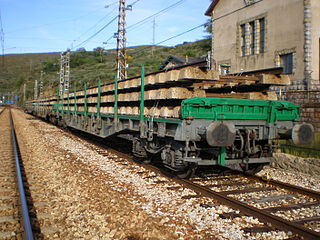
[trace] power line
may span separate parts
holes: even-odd
[[[71,48],[73,49],[85,43],[87,43],[87,42],[98,34],[108,26],[117,18],[118,18],[119,15],[114,18],[108,23],[97,32],[90,37],[86,40],[74,47]],[[93,27],[80,36],[77,38],[79,38],[92,29],[100,22],[106,17],[110,15],[115,9],[114,9],[104,17],[97,22]],[[130,5],[132,6],[142,0],[137,0],[131,4]],[[112,3],[106,6],[108,6],[108,7],[115,4],[116,3],[118,2],[114,2]],[[107,44],[107,42],[113,38],[113,36],[111,37],[107,40],[105,44]]]
[[[188,30],[184,32],[178,34],[167,39],[157,43],[156,45],[159,45],[170,40],[185,34],[195,30],[206,25],[206,23],[204,24],[202,24]]]
[[[207,23],[204,23],[188,30],[173,36],[169,38],[157,43],[156,45],[159,45],[170,40],[178,37],[185,34],[195,30],[199,28],[207,25]],[[212,22],[214,22],[220,19],[228,16],[236,12],[248,7],[250,5],[246,5],[246,6],[239,8],[227,13],[212,20]],[[147,47],[140,49],[136,52],[133,53],[135,54],[139,53],[141,52],[153,46],[147,46]]]
[[[173,36],[166,39],[157,43],[157,44],[154,45],[157,46],[163,43],[178,37],[195,30],[206,25],[208,23],[204,23],[204,24],[199,25],[188,30]],[[151,47],[154,47],[152,46],[147,46],[147,47],[140,49],[136,52],[132,52],[135,54],[137,54]]]
[[[128,33],[130,30],[130,28],[132,28],[131,31],[137,28],[134,27],[138,27],[142,25],[148,21],[150,19],[154,18],[159,15],[164,13],[178,6],[187,0],[181,0],[177,2],[157,12],[156,13],[149,16],[143,19],[138,22],[133,24],[128,27],[127,26],[127,30],[129,29]],[[142,0],[137,0],[131,4],[130,5],[132,6]],[[113,35],[105,42],[106,43],[111,39],[113,38]]]
[[[105,25],[98,31],[91,36],[90,37],[79,44],[73,47],[71,50],[76,48],[88,42],[89,41],[101,32],[113,22],[119,17],[117,16],[115,17],[109,22]]]
[[[152,50],[152,57],[154,55],[155,45],[155,26],[156,28],[155,17],[153,20],[153,36],[152,45],[153,43]]]
[[[114,12],[114,11],[116,8],[116,7],[112,9],[111,12],[110,12],[103,17],[96,23],[91,27],[74,40],[75,41],[80,38],[93,29],[101,22]]]
[[[140,1],[141,0],[136,0],[136,1],[128,5],[134,6],[132,5],[134,5]]]
[[[127,27],[129,33],[130,28],[132,30],[134,29],[132,28],[139,26],[143,24],[150,19],[151,19],[170,10],[173,8],[174,8],[180,5],[187,0],[181,0],[177,2],[157,12],[156,13],[149,16],[143,19],[138,22],[131,25]]]

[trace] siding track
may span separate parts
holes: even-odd
[[[222,204],[227,205],[235,210],[240,210],[240,214],[230,214],[221,218],[234,218],[243,215],[255,217],[266,225],[262,227],[260,226],[246,229],[242,229],[246,232],[258,233],[267,232],[275,230],[281,230],[293,233],[294,237],[291,239],[309,239],[313,240],[320,239],[320,193],[312,190],[270,179],[266,180],[262,178],[254,176],[248,177],[238,173],[231,172],[226,175],[209,174],[200,177],[196,176],[188,180],[175,178],[169,174],[165,173],[169,180],[182,185],[195,191],[199,195],[190,196],[190,198],[203,196],[217,200]],[[125,148],[121,147],[121,152],[112,148],[103,151],[103,144],[87,139],[86,139],[97,146],[97,152],[104,156],[116,155],[126,160],[133,161],[134,157],[128,154],[122,153]],[[151,165],[145,165],[145,168],[158,172],[163,170]],[[203,207],[210,207],[209,204]]]

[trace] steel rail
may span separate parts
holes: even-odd
[[[305,239],[312,240],[316,240],[320,239],[320,233],[307,228],[302,225],[289,221],[258,208],[249,205],[228,196],[222,193],[217,192],[195,183],[189,180],[180,179],[172,175],[166,173],[165,175],[169,178],[175,182],[195,191],[196,192],[201,194],[206,197],[212,198],[218,201],[222,204],[227,205],[234,209],[240,210],[242,214],[246,214],[254,217],[258,219],[266,224],[271,224],[277,229],[286,231],[290,231],[297,234]],[[128,160],[133,161],[134,157],[128,154],[120,152],[112,147],[111,148],[103,149],[120,157]],[[92,139],[87,138],[82,135],[82,138],[100,148],[104,148],[103,143],[98,143]],[[158,167],[151,165],[143,165],[144,168],[150,170],[163,174],[163,173]],[[257,178],[259,181],[263,180]],[[303,188],[300,189],[303,190]]]
[[[204,196],[218,200],[222,204],[230,206],[231,208],[240,210],[243,213],[257,218],[261,221],[267,224],[272,224],[276,228],[281,230],[290,231],[297,234],[305,239],[314,240],[320,239],[320,233],[307,228],[302,225],[292,222],[286,220],[280,217],[274,215],[262,209],[256,208],[221,193],[217,192],[195,183],[189,180],[181,179],[166,175],[174,181],[191,189],[196,192],[200,193]],[[114,149],[108,149],[106,150],[123,158],[127,158],[129,160],[133,160],[133,157],[127,154],[118,151]],[[292,190],[298,191],[309,196],[313,191],[305,189],[292,185]],[[160,172],[158,168],[151,165],[144,165],[145,168],[155,171]],[[258,176],[256,180],[262,181]],[[315,192],[315,193],[319,198],[319,193]],[[278,186],[281,186],[280,181]],[[272,182],[275,184],[275,181]],[[288,188],[288,186],[285,187]]]
[[[316,240],[320,239],[320,233],[307,228],[302,225],[292,222],[286,220],[280,217],[273,215],[270,213],[261,209],[254,207],[220,193],[207,188],[193,182],[189,180],[181,179],[171,176],[166,175],[174,181],[191,189],[196,192],[200,193],[204,196],[218,200],[222,204],[230,206],[231,208],[240,210],[243,213],[257,218],[261,221],[267,224],[271,223],[274,227],[279,229],[293,232],[306,239],[312,240]],[[114,149],[108,149],[106,150],[123,158],[127,158],[129,160],[133,160],[133,157],[127,154],[118,151]],[[296,186],[292,186],[295,192],[299,190],[303,193],[307,195],[308,190]],[[155,171],[160,172],[158,168],[151,165],[144,165],[145,168]],[[258,176],[256,180],[262,181]],[[315,194],[320,195],[316,191]],[[314,191],[310,190],[311,194]],[[283,186],[279,184],[278,186]]]
[[[320,233],[309,229],[303,226],[293,222],[291,222],[277,216],[271,214],[263,210],[249,205],[220,193],[194,183],[192,181],[183,179],[172,179],[176,182],[186,186],[191,189],[202,194],[207,197],[213,198],[217,200],[221,203],[229,206],[232,208],[240,210],[241,212],[257,218],[261,221],[265,223],[270,223],[275,227],[282,230],[290,231],[297,234],[305,239],[316,240],[320,239]]]
[[[23,221],[23,225],[25,232],[25,239],[30,240],[34,240],[31,224],[28,207],[24,188],[23,182],[20,165],[20,152],[15,132],[12,114],[10,109],[9,111],[10,120],[11,132],[11,136],[14,154],[16,167],[17,179],[19,191],[21,206]]]
[[[4,112],[6,108],[5,107],[1,110],[0,111],[0,115]]]
[[[286,183],[272,179],[268,180],[264,180],[262,177],[254,176],[247,176],[247,178],[255,180],[255,181],[267,183],[271,185],[285,189],[290,191],[293,192],[302,194],[318,200],[320,200],[320,192],[294,185],[287,183]]]

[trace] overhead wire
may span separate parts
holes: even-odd
[[[113,37],[114,39],[114,35],[110,36],[105,42],[102,43],[105,44],[110,44],[108,43]],[[142,0],[137,0],[132,3],[127,5],[135,6],[134,5],[140,1]]]
[[[134,6],[132,5],[134,5],[140,1],[142,0],[136,0],[136,1],[128,5]]]
[[[153,19],[153,18],[162,14],[182,4],[182,3],[186,1],[187,0],[179,0],[179,1],[151,15],[131,25],[126,28],[127,32],[133,31],[134,30],[139,27],[148,22],[148,20]],[[131,4],[128,4],[132,6],[142,0],[137,0]],[[113,35],[106,41],[107,42],[114,37],[113,36]],[[133,29],[130,29],[131,28]]]
[[[209,23],[206,23],[199,25],[188,30],[173,36],[166,39],[155,44],[155,46],[157,46],[172,39],[176,38],[190,32],[195,30],[201,27],[203,27],[207,25]],[[241,7],[225,14],[213,19],[212,18],[212,22],[214,22],[220,19],[228,16],[236,12],[248,7],[247,5],[242,7]],[[147,47],[140,49],[136,52],[133,52],[133,54],[137,54],[153,46],[147,46]]]
[[[112,12],[110,12],[103,17],[99,20],[91,27],[88,29],[78,37],[74,39],[72,44],[78,39],[79,39],[83,36],[89,32],[93,29],[101,22],[114,12],[115,9],[116,11],[116,8],[114,8],[110,11]]]
[[[180,5],[187,0],[181,0],[177,2],[157,12],[137,22],[127,27],[127,32],[131,31],[136,27],[141,25],[142,24],[143,24],[149,20],[149,19],[153,19],[153,18],[170,10],[173,8],[174,8]],[[130,30],[131,28],[132,30]]]
[[[98,31],[91,36],[90,37],[79,44],[78,44],[71,49],[71,50],[76,48],[80,46],[81,46],[89,41],[101,32],[112,23],[119,17],[117,16],[115,17],[105,25]]]
[[[118,15],[115,17],[108,23],[104,26],[97,32],[87,39],[79,44],[77,44],[74,48],[72,45],[74,44],[72,43],[71,45],[71,49],[74,49],[78,47],[83,44],[87,43],[89,41],[98,34],[102,31],[114,21],[119,15]],[[80,35],[77,39],[78,39],[85,34],[95,27],[104,19],[112,13],[116,8],[113,9],[113,10],[97,22],[94,26],[89,29],[84,33]],[[132,6],[142,0],[137,0],[130,4]],[[111,6],[118,2],[114,2],[112,3],[105,6],[107,7]],[[107,44],[109,40],[110,40],[114,37],[113,36],[109,38],[104,44]],[[74,42],[76,40],[72,41]]]
[[[157,46],[163,43],[178,37],[190,32],[191,32],[201,27],[203,27],[208,23],[203,23],[205,24],[202,24],[187,30],[183,32],[168,38],[159,42],[154,45],[155,46]],[[147,49],[152,47],[153,45],[149,46],[147,46],[144,48],[137,50],[139,51],[133,52],[133,54],[137,54]]]

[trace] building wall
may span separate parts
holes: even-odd
[[[311,76],[313,81],[313,85],[317,86],[313,86],[313,90],[318,89],[320,90],[319,84],[320,74],[320,26],[319,28],[320,22],[320,1],[318,0],[310,0],[311,4],[312,8],[311,7],[312,19],[312,67],[313,65]]]
[[[290,75],[291,81],[291,85],[285,88],[282,94],[282,100],[287,100],[295,103],[301,105],[302,121],[313,123],[317,131],[320,131],[320,85],[319,81],[320,75],[320,26],[320,0],[263,0],[251,5],[245,6],[244,0],[220,0],[212,12],[213,22],[212,55],[217,67],[221,64],[230,65],[230,73],[236,73],[261,69],[271,68],[279,66],[279,55],[289,53],[293,53],[293,68],[294,72]],[[241,51],[241,30],[240,25],[263,17],[265,18],[265,49],[263,53],[257,53],[253,55],[242,56]]]
[[[304,18],[304,7],[303,0],[264,0],[255,4],[245,7],[244,1],[240,0],[221,0],[214,9],[213,15],[213,19],[217,18],[238,9],[243,8],[234,13],[216,20],[213,29],[213,57],[217,62],[218,66],[221,63],[230,63],[232,72],[250,71],[259,69],[277,67],[277,54],[281,54],[295,52],[294,58],[295,72],[291,79],[295,85],[301,85],[304,78],[304,70],[303,61],[299,62],[299,59],[303,59],[304,55],[304,26],[303,22]],[[240,24],[257,19],[265,16],[266,21],[265,28],[265,49],[264,53],[257,54],[246,56],[241,56],[241,41]]]

